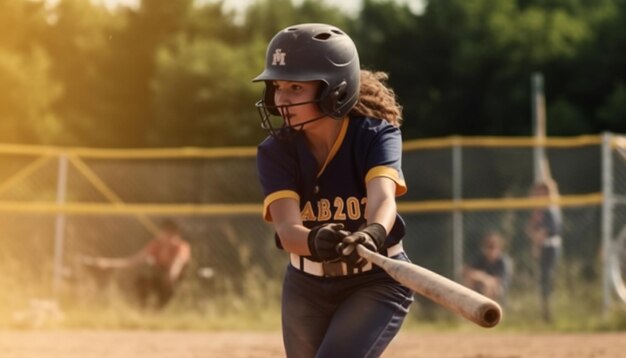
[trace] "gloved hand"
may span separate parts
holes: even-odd
[[[339,246],[339,249],[342,254],[341,259],[349,265],[357,268],[361,268],[367,264],[367,261],[359,255],[356,249],[356,245],[359,244],[364,246],[371,251],[378,252],[384,245],[387,235],[385,228],[381,224],[373,223],[360,230],[354,232],[344,238]]]
[[[342,256],[338,249],[339,245],[346,236],[347,236],[348,232],[342,231],[344,224],[328,223],[312,228],[308,235],[307,241],[311,257],[315,261],[331,261],[339,259]]]

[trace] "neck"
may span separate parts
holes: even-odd
[[[341,129],[342,121],[327,117],[324,119],[312,124],[306,128],[305,133],[309,147],[320,165],[324,163],[337,139]]]
[[[305,134],[310,145],[327,147],[330,150],[335,142],[338,135],[341,129],[342,121],[328,117],[310,125],[305,128]]]

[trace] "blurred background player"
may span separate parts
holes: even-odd
[[[284,345],[287,357],[379,357],[401,328],[413,298],[412,292],[391,278],[386,272],[360,258],[353,249],[357,243],[396,260],[409,261],[400,243],[405,233],[405,224],[397,212],[395,197],[407,191],[401,168],[402,144],[400,126],[401,108],[396,102],[394,92],[384,84],[387,77],[384,73],[361,70],[357,49],[348,35],[334,26],[323,24],[298,24],[278,32],[268,45],[265,69],[254,81],[264,81],[265,89],[263,99],[257,103],[263,125],[271,134],[258,146],[257,164],[264,195],[264,219],[273,223],[279,248],[289,252],[290,262],[284,278],[282,297],[282,324]],[[349,255],[344,256],[341,249],[345,246]]]
[[[463,276],[465,286],[469,287],[476,291],[501,303],[505,302],[506,295],[512,273],[512,260],[504,251],[504,240],[500,234],[496,232],[488,232],[482,239],[480,246],[480,252],[464,267]]]
[[[531,250],[533,257],[537,260],[539,267],[540,300],[542,317],[546,322],[550,322],[552,318],[550,306],[550,298],[553,291],[556,272],[562,245],[561,231],[562,233],[562,214],[558,202],[559,194],[558,187],[555,181],[551,179],[545,179],[536,183],[531,189],[530,196],[537,198],[549,198],[549,204],[544,207],[537,208],[532,211],[526,228],[526,233],[531,243]]]
[[[127,268],[137,269],[137,276],[133,283],[139,303],[143,308],[153,307],[162,309],[172,298],[176,289],[183,277],[184,272],[188,265],[191,257],[191,248],[189,243],[182,239],[181,233],[177,224],[170,220],[165,220],[161,224],[155,237],[150,241],[138,252],[131,256],[119,258],[97,257],[81,257],[81,263],[103,270],[111,270]],[[154,297],[155,303],[151,302]]]

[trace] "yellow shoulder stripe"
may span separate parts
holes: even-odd
[[[294,191],[290,190],[281,190],[272,193],[265,197],[263,204],[263,218],[267,223],[272,221],[271,215],[269,211],[269,205],[273,202],[280,199],[289,198],[293,199],[299,202],[300,198],[298,194]]]
[[[404,195],[407,191],[407,187],[404,179],[400,177],[399,172],[395,169],[390,167],[384,166],[378,166],[369,170],[366,176],[365,181],[366,184],[374,178],[379,177],[386,177],[392,180],[396,183],[396,196]]]

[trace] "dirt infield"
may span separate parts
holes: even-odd
[[[65,331],[55,332],[35,331],[13,332],[1,331],[0,336],[0,356],[4,358],[194,358],[208,357],[259,358],[284,356],[279,333],[239,332],[158,332],[136,331]],[[608,358],[626,357],[626,333],[594,334],[538,334],[490,333],[441,333],[403,332],[391,344],[383,357],[440,358],[573,358],[581,357]]]

